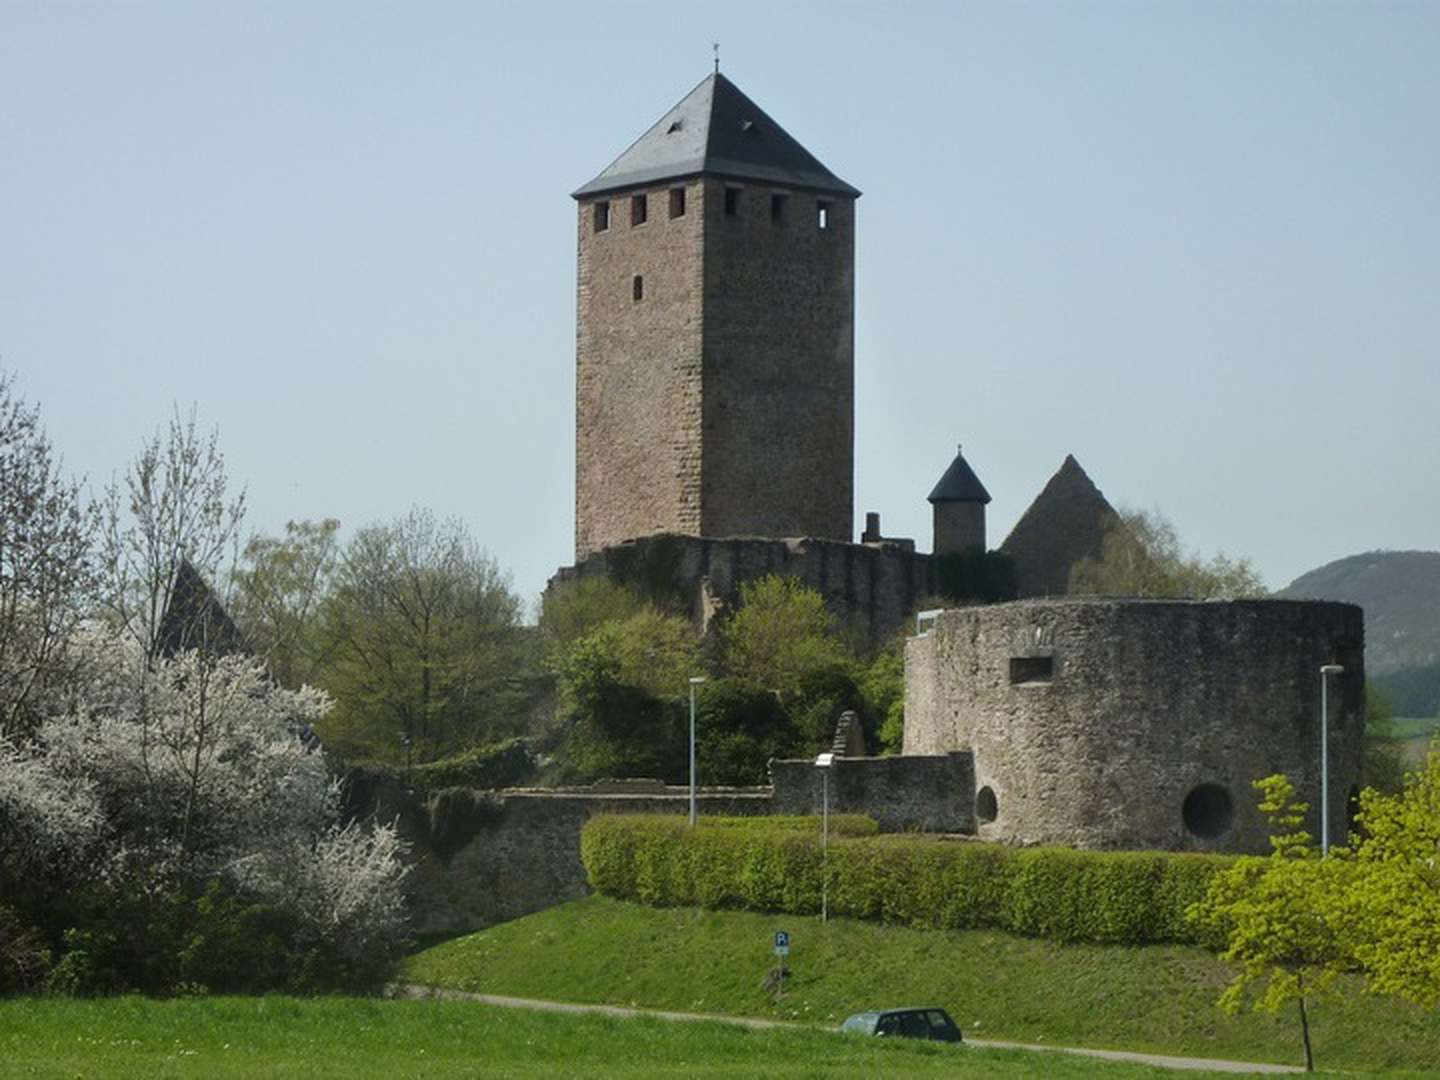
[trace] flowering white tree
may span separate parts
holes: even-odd
[[[37,698],[65,679],[69,668],[65,645],[77,625],[95,582],[90,547],[96,515],[81,499],[79,484],[63,478],[60,464],[40,423],[39,411],[16,396],[12,376],[0,370],[0,732],[21,735],[34,724]]]
[[[394,954],[404,936],[401,844],[392,827],[341,826],[339,789],[320,754],[300,734],[328,708],[328,699],[317,690],[287,691],[270,682],[259,663],[243,656],[213,657],[197,651],[147,660],[140,641],[112,631],[94,631],[76,647],[86,655],[85,676],[52,710],[32,741],[0,740],[0,880],[37,877],[60,889],[81,881],[163,896],[219,880],[234,894],[292,917],[307,941],[326,947],[343,962],[371,965],[376,955]]]
[[[111,482],[102,504],[98,546],[102,579],[101,600],[109,622],[139,643],[149,657],[210,644],[212,628],[202,619],[183,618],[178,625],[166,625],[187,564],[200,581],[219,582],[222,566],[235,547],[245,510],[245,493],[232,498],[227,494],[228,478],[216,431],[201,434],[193,409],[188,418],[172,417],[166,435],[154,434],[124,475],[124,483]]]

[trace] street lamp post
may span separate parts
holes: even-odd
[[[689,680],[689,823],[692,827],[696,825],[698,816],[697,799],[696,741],[696,688],[707,680],[701,676],[691,676]]]
[[[822,780],[822,923],[828,921],[828,778],[835,755],[832,751],[818,754],[815,763],[821,770]]]
[[[1325,664],[1320,667],[1321,691],[1321,836],[1322,856],[1328,853],[1329,839],[1329,793],[1328,770],[1328,694],[1329,676],[1342,674],[1344,670],[1343,666],[1336,664]]]

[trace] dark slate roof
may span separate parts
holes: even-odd
[[[242,635],[212,588],[188,559],[182,555],[158,630],[158,649],[161,656],[173,656],[188,649],[199,649],[216,656],[246,651]]]
[[[721,73],[710,74],[598,176],[572,193],[576,199],[619,189],[701,174],[757,181],[859,197],[859,191],[833,174]]]
[[[964,459],[961,450],[958,446],[956,456],[927,498],[931,503],[968,501],[985,504],[991,501],[991,497],[972,469]]]

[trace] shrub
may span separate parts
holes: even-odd
[[[0,903],[0,995],[32,991],[43,985],[51,966],[51,955],[42,933],[23,919],[7,905]]]
[[[710,785],[758,785],[767,782],[767,764],[770,759],[788,756],[796,748],[794,732],[785,709],[775,694],[755,684],[732,678],[721,678],[707,685],[697,697],[697,768],[703,783]]]
[[[819,911],[823,880],[829,875],[829,910],[834,914],[936,929],[994,928],[1063,942],[1138,943],[1169,941],[1214,944],[1185,920],[1185,909],[1204,895],[1210,877],[1233,860],[1224,857],[1145,852],[1087,852],[1053,848],[1020,849],[918,836],[878,836],[867,818],[833,817],[828,862],[821,858],[818,819],[766,819],[705,823],[691,829],[677,817],[615,816],[592,818],[582,831],[582,856],[591,884],[598,892],[644,903],[809,913]]]
[[[476,747],[441,760],[416,766],[408,770],[408,780],[414,786],[430,792],[452,787],[466,787],[480,789],[493,789],[514,786],[531,776],[535,769],[535,759],[527,739],[517,737],[489,745]]]
[[[132,988],[161,993],[197,983],[231,990],[294,987],[292,974],[302,969],[335,979],[331,986],[373,985],[398,958],[405,944],[400,843],[393,827],[340,826],[340,794],[317,749],[306,745],[298,731],[327,707],[322,694],[281,690],[249,659],[188,653],[147,663],[139,652],[98,632],[69,710],[48,715],[33,741],[0,740],[0,886],[9,902],[64,947],[46,985],[67,992],[93,993]]]

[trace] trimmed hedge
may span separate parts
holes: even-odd
[[[924,928],[955,929],[993,928],[1057,941],[1134,944],[1174,941],[1216,946],[1186,920],[1186,908],[1203,897],[1211,877],[1231,861],[1230,857],[1152,852],[1094,852],[1057,848],[1017,848],[916,836],[840,835],[833,817],[828,868],[830,913]],[[827,872],[818,843],[818,821],[808,818],[808,829],[753,818],[747,827],[702,823],[693,830],[674,816],[617,815],[592,817],[581,834],[581,853],[591,886],[603,894],[648,904],[813,913],[820,911],[822,879]]]
[[[700,826],[704,828],[759,830],[792,830],[818,834],[823,820],[819,816],[797,814],[792,815],[740,816],[707,816],[699,819]],[[844,836],[854,837],[879,835],[879,828],[874,819],[862,814],[831,814],[828,819],[831,837]],[[652,819],[674,824],[675,819],[671,814]]]

